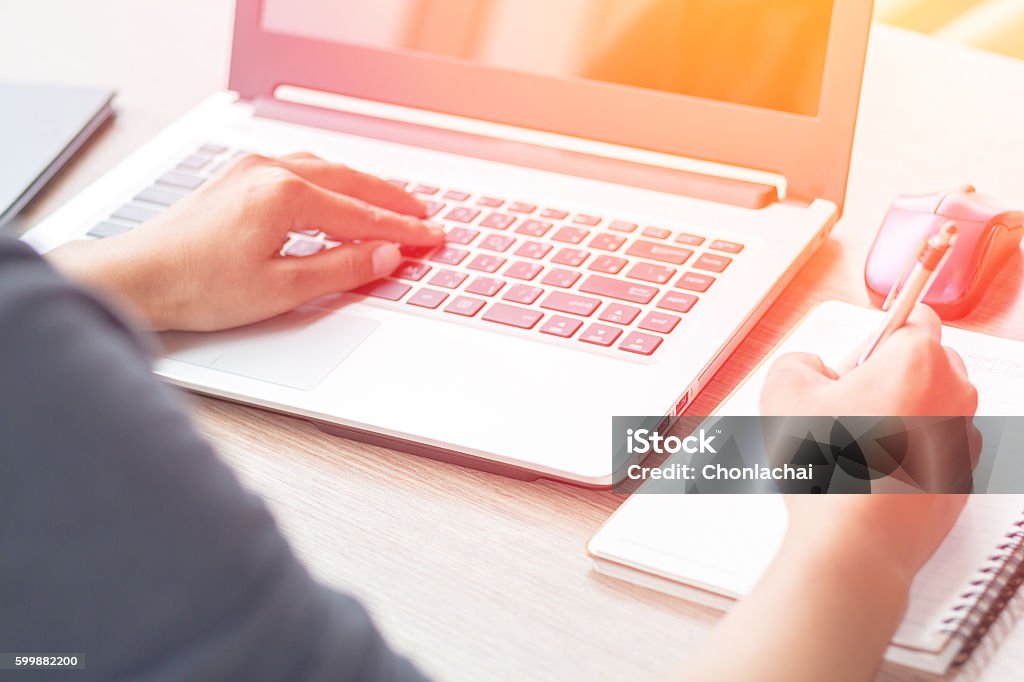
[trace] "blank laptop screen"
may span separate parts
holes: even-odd
[[[703,98],[810,116],[818,111],[833,4],[832,0],[265,0],[262,21],[266,31],[415,55],[419,54],[495,68],[567,79],[582,79]]]

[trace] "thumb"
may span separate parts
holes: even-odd
[[[286,271],[285,278],[291,289],[286,295],[295,301],[295,305],[320,296],[351,290],[391,274],[401,262],[402,256],[396,243],[381,241],[369,241],[356,244],[348,244],[336,247],[312,256],[285,258],[278,261]]]
[[[790,353],[779,357],[769,368],[761,393],[759,403],[761,415],[794,415],[815,413],[815,407],[809,404],[816,390],[830,383],[838,378],[836,374],[824,364],[819,356],[802,353]]]
[[[819,380],[835,380],[839,378],[838,374],[826,365],[820,356],[808,353],[791,352],[780,356],[772,365],[769,371],[770,374],[780,372],[793,374],[811,381]]]

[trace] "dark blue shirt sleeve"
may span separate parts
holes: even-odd
[[[0,652],[76,652],[82,654],[85,670],[52,674],[55,680],[420,680],[417,669],[389,649],[363,608],[351,598],[318,585],[296,559],[260,498],[246,491],[191,426],[174,391],[153,378],[143,347],[129,329],[101,303],[62,278],[23,243],[0,241]]]

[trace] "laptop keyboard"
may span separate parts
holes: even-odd
[[[426,204],[430,220],[445,227],[446,244],[435,248],[403,248],[406,259],[390,277],[370,284],[354,292],[398,309],[434,311],[439,318],[479,320],[483,324],[530,331],[544,338],[650,357],[669,336],[685,326],[682,320],[729,269],[745,245],[701,233],[642,225],[613,217],[575,212],[497,196],[394,178],[391,182],[413,193]],[[87,233],[94,239],[120,234],[155,216],[204,182],[235,156],[246,152],[206,143]],[[280,255],[290,257],[306,257],[338,245],[321,232],[290,233]]]

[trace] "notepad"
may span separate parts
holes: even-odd
[[[786,530],[787,516],[782,497],[771,495],[712,495],[642,494],[642,489],[621,506],[587,545],[598,571],[722,610],[750,592],[772,559]],[[1016,591],[1024,571],[1024,548],[1017,524],[1024,523],[1024,495],[974,495],[939,550],[914,579],[907,611],[885,656],[889,661],[943,675],[952,664],[964,662],[997,620],[1012,617],[1004,608]],[[719,407],[718,415],[757,415],[758,399],[770,361],[784,352],[799,351],[820,354],[828,365],[839,365],[879,324],[880,312],[838,302],[820,304],[747,380]],[[979,392],[979,414],[998,415],[1020,414],[1024,406],[1024,343],[945,328],[943,342],[959,351]]]

